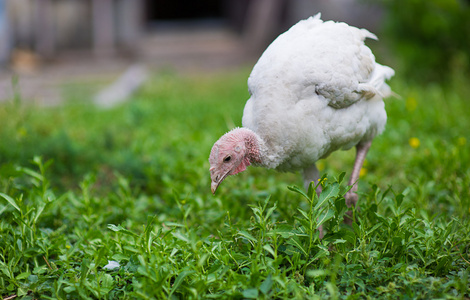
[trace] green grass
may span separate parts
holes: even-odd
[[[293,187],[302,185],[300,175],[253,168],[224,182],[215,197],[211,193],[207,159],[212,144],[231,127],[240,126],[242,110],[247,97],[246,82],[248,71],[244,69],[236,73],[188,77],[167,73],[155,75],[127,104],[110,110],[98,110],[86,99],[73,99],[59,108],[36,108],[23,104],[19,96],[0,107],[0,296],[24,299],[156,299],[242,298],[395,299],[470,299],[470,156],[469,151],[470,103],[466,98],[470,90],[463,79],[444,87],[439,85],[415,86],[396,78],[391,85],[402,99],[388,99],[386,103],[389,119],[386,132],[374,141],[359,184],[359,210],[354,212],[356,221],[351,228],[343,225],[342,218],[346,210],[343,196],[348,189],[345,177],[351,168],[354,156],[352,151],[336,153],[321,163],[323,192],[319,197]],[[323,222],[328,234],[319,241],[317,228]],[[112,259],[122,266],[112,271],[103,268]]]

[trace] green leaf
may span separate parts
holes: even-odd
[[[182,272],[181,272],[176,279],[173,285],[169,295],[168,298],[172,298],[171,297],[173,294],[180,286],[183,282],[185,278],[195,272],[196,271],[190,270],[186,270]]]
[[[22,252],[23,250],[22,244],[22,240],[21,239],[17,239],[17,245],[19,252]]]
[[[43,274],[47,272],[47,267],[46,265],[42,265],[42,266],[35,267],[33,270],[33,274],[37,274],[39,275]]]
[[[21,210],[14,199],[7,195],[3,193],[0,193],[0,196],[3,198],[9,203],[17,210],[20,212],[21,212]]]
[[[113,224],[108,224],[107,228],[115,232],[121,232],[121,233],[136,237],[138,237],[140,236],[124,228],[120,225],[117,226]]]
[[[89,272],[91,267],[90,264],[90,260],[87,258],[82,261],[80,271],[80,279],[82,283],[85,281],[86,281],[86,277]]]
[[[297,209],[302,215],[306,220],[310,220],[309,219],[308,213],[301,209],[302,208],[297,208]]]
[[[270,253],[273,257],[276,257],[274,250],[269,244],[265,244],[263,247],[263,249],[264,249]]]
[[[287,224],[282,224],[280,225],[268,232],[269,237],[270,236],[275,235],[279,235],[283,238],[287,238],[294,235],[294,229],[291,225]]]
[[[413,245],[412,248],[414,251],[416,253],[423,263],[427,262],[426,261],[422,252],[418,247],[419,246]]]
[[[308,256],[307,250],[303,247],[298,236],[292,236],[287,242],[292,245],[296,247],[297,249],[301,250],[304,255],[307,256]]]
[[[376,211],[374,214],[381,223],[387,225],[387,227],[389,227],[389,223],[386,218],[385,218],[378,213]]]
[[[6,264],[4,264],[4,263],[0,261],[0,271],[2,271],[4,275],[8,277],[8,278],[12,278],[11,272],[10,271]]]
[[[356,235],[357,236],[361,236],[361,230],[359,226],[358,227],[357,223],[353,222],[351,226],[352,226],[353,230]]]
[[[101,286],[102,292],[107,293],[114,287],[114,281],[113,277],[109,274],[105,273],[102,278],[101,282]]]
[[[304,229],[309,229],[311,225],[311,223],[309,219],[299,218],[300,217],[295,217],[296,220],[301,224]],[[297,235],[297,233],[294,234]]]
[[[271,289],[273,284],[272,276],[270,273],[260,286],[259,289],[264,295],[267,295]]]
[[[316,196],[316,188],[318,184],[321,184],[319,183],[315,184],[315,182],[311,181],[309,184],[307,192],[307,194],[309,198],[310,199],[314,199]]]
[[[180,228],[186,227],[182,224],[181,224],[173,222],[164,222],[165,226],[169,226],[168,227],[172,226],[177,227],[182,227]]]
[[[28,168],[27,168],[22,167],[18,170],[36,179],[41,182],[44,181],[44,177],[42,175],[35,171]]]
[[[257,243],[258,242],[256,238],[255,238],[249,233],[246,231],[242,230],[238,232],[238,236],[239,235],[245,238],[254,243]]]
[[[335,182],[335,183],[327,185],[322,191],[319,197],[319,200],[314,209],[316,210],[320,207],[327,201],[331,198],[336,197],[339,195],[340,188],[339,187],[338,183]]]
[[[371,234],[372,233],[381,226],[382,226],[382,223],[379,223],[377,224],[372,228],[366,232],[366,236]]]
[[[335,202],[334,205],[336,212],[339,215],[337,216],[342,216],[348,209],[347,205],[346,205],[344,197],[338,197]]]
[[[34,283],[33,284],[38,282],[39,277],[36,275],[30,275],[28,276],[28,280],[30,283]]]
[[[17,292],[17,296],[21,297],[26,295],[28,293],[28,289],[22,288],[18,288]]]
[[[9,204],[6,205],[1,208],[0,209],[0,214],[1,216],[6,209],[7,209],[8,205]]]
[[[245,255],[239,252],[235,252],[233,251],[232,250],[231,255],[235,261],[237,261],[239,263],[243,262],[248,260],[248,257]]]
[[[331,235],[329,235],[322,240],[326,241],[331,242],[335,244],[337,240],[343,241],[344,240],[352,244],[354,244],[356,237],[352,231],[348,229],[341,229],[341,230]]]
[[[37,221],[40,216],[43,212],[46,206],[46,202],[45,204],[44,202],[39,204],[33,220],[33,223],[37,223]]]
[[[243,291],[243,297],[250,299],[257,299],[259,294],[258,290],[253,288],[251,288]]]
[[[330,252],[329,252],[327,248],[326,250],[324,249],[319,247],[320,249],[315,255],[312,260],[314,260],[324,257],[328,256]]]
[[[334,211],[333,209],[329,209],[328,211],[320,216],[317,221],[317,228],[324,223],[334,217]]]
[[[16,276],[16,279],[21,280],[28,278],[31,274],[30,272],[24,272]]]
[[[277,207],[275,203],[273,206],[274,207],[269,208],[265,215],[265,219],[268,219],[271,215],[276,209]]]
[[[185,235],[184,235],[180,232],[178,231],[174,231],[176,232],[172,232],[172,235],[176,238],[187,243],[191,243],[190,242],[189,238]]]
[[[202,254],[198,261],[197,265],[198,267],[202,267],[206,264],[208,257],[209,259],[210,254],[206,253],[205,253],[203,254]]]
[[[320,269],[316,270],[308,270],[306,274],[309,277],[314,277],[326,276],[330,274],[330,271],[328,270],[323,270]]]
[[[117,253],[112,256],[112,258],[113,260],[118,261],[129,260],[129,257],[128,256],[121,253]]]
[[[347,173],[343,171],[338,177],[338,180],[337,181],[340,186],[343,181],[346,174]]]
[[[301,195],[309,201],[311,200],[305,192],[296,186],[288,186],[288,189]]]
[[[66,293],[70,293],[75,291],[76,290],[75,286],[67,286],[69,287],[65,287],[64,290]]]

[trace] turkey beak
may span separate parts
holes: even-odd
[[[212,181],[211,184],[211,190],[214,195],[215,195],[215,193],[220,183],[219,183]]]
[[[214,179],[213,175],[214,176],[215,167],[211,167],[209,171],[210,171],[211,175],[211,190],[212,194],[216,194],[215,193],[221,181],[217,180],[219,179],[219,176],[217,174]]]
[[[230,172],[230,171],[222,175],[215,174],[215,167],[211,167],[210,169],[211,175],[211,191],[214,195],[216,191],[221,182],[227,177]]]
[[[212,194],[216,195],[215,194],[215,193],[217,189],[220,184],[225,178],[227,176],[223,176],[220,180],[219,176],[217,176],[216,179],[211,181],[211,190]]]

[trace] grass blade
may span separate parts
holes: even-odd
[[[0,193],[0,196],[3,198],[9,203],[17,210],[20,212],[21,212],[21,210],[14,199],[7,195],[3,193]]]

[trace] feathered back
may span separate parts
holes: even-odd
[[[365,38],[378,39],[375,35],[366,30],[350,26],[345,23],[339,23],[331,21],[323,22],[318,14],[310,18],[299,22],[286,32],[280,35],[265,51],[254,68],[248,82],[250,94],[255,94],[272,88],[273,81],[281,88],[286,86],[294,88],[291,92],[301,96],[315,93],[325,97],[333,107],[340,108],[348,106],[364,97],[370,98],[380,91],[386,91],[384,79],[389,79],[394,73],[391,68],[376,64],[374,55],[364,43]]]
[[[266,162],[267,166],[283,169],[298,168],[327,155],[338,148],[349,148],[363,139],[371,139],[385,127],[386,116],[381,99],[391,93],[385,81],[395,74],[391,68],[377,64],[371,51],[364,43],[365,38],[378,39],[375,35],[366,30],[331,21],[323,22],[318,14],[298,23],[277,38],[264,52],[255,66],[248,80],[249,91],[251,96],[245,107],[242,126],[252,129],[264,139],[269,149]]]

